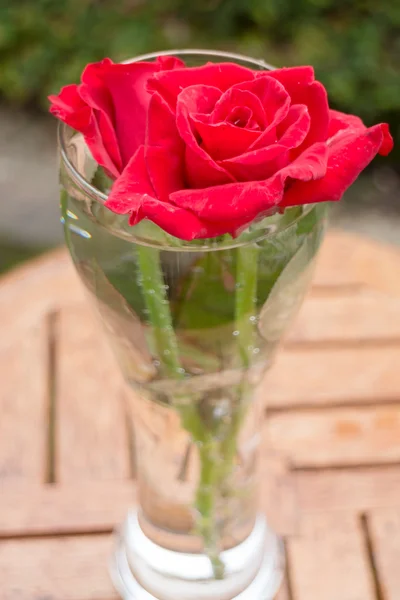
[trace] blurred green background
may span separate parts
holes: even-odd
[[[369,124],[380,121],[388,121],[396,140],[400,135],[400,1],[394,0],[336,0],[25,0],[0,0],[0,96],[5,104],[31,111],[29,119],[35,119],[35,112],[47,110],[46,97],[66,83],[77,81],[85,64],[107,56],[121,60],[139,53],[161,49],[189,47],[228,49],[264,59],[277,66],[311,64],[315,66],[318,78],[327,86],[332,107],[358,114]],[[398,148],[388,159],[375,161],[374,168],[379,170],[378,185],[371,174],[376,202],[382,193],[389,198],[390,209],[400,204],[396,171],[399,155]],[[18,250],[4,260],[6,246],[0,247],[0,269],[7,267],[25,254],[19,243],[11,242]],[[35,239],[34,246],[51,244],[46,237],[42,240]],[[381,168],[386,172],[390,182],[389,194]],[[359,190],[368,190],[371,185],[360,184]],[[13,118],[14,113],[7,112],[5,119]],[[3,227],[0,237],[5,235]]]

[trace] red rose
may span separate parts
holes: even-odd
[[[378,152],[386,156],[392,148],[393,142],[386,123],[366,128],[359,118],[329,109],[325,87],[315,79],[312,67],[297,67],[258,72],[232,63],[207,64],[201,67],[188,68],[177,58],[163,57],[152,63],[115,64],[109,59],[87,66],[82,76],[82,84],[66,86],[58,96],[50,96],[52,113],[83,134],[95,160],[115,179],[106,206],[118,214],[129,214],[132,226],[147,217],[172,235],[188,240],[236,232],[254,219],[276,208],[339,199]]]

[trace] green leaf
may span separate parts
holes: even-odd
[[[113,184],[113,180],[105,174],[104,167],[98,166],[95,172],[91,182],[93,186],[104,193],[108,194]]]

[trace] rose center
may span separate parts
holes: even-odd
[[[238,127],[243,128],[249,128],[253,129],[259,126],[255,121],[253,115],[253,111],[249,107],[243,106],[237,106],[232,108],[227,116],[226,121]]]

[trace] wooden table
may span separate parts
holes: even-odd
[[[270,470],[274,503],[282,508],[278,528],[287,534],[288,580],[278,600],[400,600],[400,252],[338,231],[327,237],[311,292],[264,387],[270,403],[264,430],[271,456],[279,457]],[[126,391],[113,359],[91,315],[82,290],[65,251],[56,251],[5,276],[0,285],[0,600],[112,600],[116,597],[106,569],[112,541],[110,533],[132,503],[134,467],[131,458],[124,400]]]

